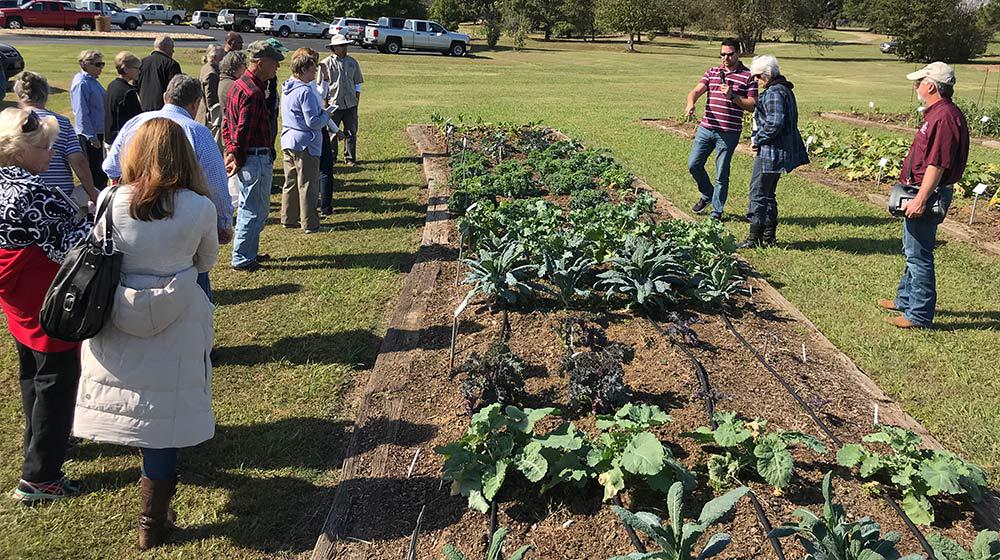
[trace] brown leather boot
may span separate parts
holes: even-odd
[[[141,481],[141,513],[139,527],[138,546],[140,550],[147,550],[161,545],[167,533],[173,526],[171,515],[170,502],[176,491],[177,480],[152,480],[142,476]]]

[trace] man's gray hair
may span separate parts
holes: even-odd
[[[930,78],[924,78],[929,81],[935,85],[938,92],[942,97],[948,99],[952,99],[954,92],[954,84],[943,82],[939,82]]]
[[[203,92],[199,80],[185,74],[178,74],[171,79],[167,86],[165,93],[165,101],[170,104],[182,107],[187,107],[203,97]]]
[[[220,63],[220,73],[234,78],[238,78],[237,72],[241,66],[247,66],[247,55],[242,51],[231,51],[223,57]]]
[[[172,47],[174,43],[173,39],[168,35],[164,34],[160,34],[155,37],[154,42],[154,49],[161,50],[166,47],[167,48]]]
[[[28,103],[43,106],[47,102],[50,92],[50,88],[46,78],[43,76],[34,72],[24,71],[17,79],[14,84],[14,92],[21,103]]]
[[[203,64],[212,62],[223,50],[222,46],[215,44],[210,44],[206,49],[206,53],[203,58],[202,61]]]
[[[781,74],[778,61],[774,56],[768,55],[761,55],[753,58],[750,68],[750,72],[753,77],[759,75],[768,78],[773,78]]]

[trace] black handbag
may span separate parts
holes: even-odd
[[[78,342],[93,337],[102,329],[110,314],[117,289],[121,279],[122,254],[115,249],[112,237],[113,219],[111,210],[116,188],[112,189],[97,212],[94,230],[74,248],[69,251],[44,299],[40,315],[40,325],[48,336],[65,341]],[[96,235],[102,216],[104,217],[104,239],[98,239]]]
[[[896,183],[890,191],[888,202],[888,212],[894,217],[905,217],[905,209],[907,204],[918,195],[921,186],[902,183]],[[925,208],[924,214],[934,218],[939,223],[943,222],[947,213],[947,207],[942,204],[940,193],[936,189],[928,198]],[[913,182],[912,166],[907,171],[910,182]]]

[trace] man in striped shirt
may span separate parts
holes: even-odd
[[[739,42],[734,39],[724,39],[721,44],[720,53],[721,65],[709,69],[688,95],[685,113],[689,118],[694,117],[695,104],[702,95],[708,94],[704,116],[699,125],[688,161],[689,171],[696,182],[700,193],[700,199],[691,209],[696,213],[700,213],[712,202],[712,218],[721,219],[728,193],[730,162],[741,135],[743,111],[754,111],[758,92],[756,82],[751,78],[749,69],[740,62]],[[712,151],[716,152],[716,169],[714,186],[705,170],[705,164]]]

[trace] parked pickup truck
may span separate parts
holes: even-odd
[[[461,56],[467,53],[470,47],[470,37],[465,34],[450,32],[437,23],[432,21],[406,19],[402,29],[394,29],[381,25],[367,26],[365,32],[365,43],[374,45],[380,52],[394,54],[405,48],[414,50],[435,51],[448,55]]]
[[[185,10],[172,10],[161,4],[142,4],[137,8],[131,8],[126,11],[141,15],[145,21],[156,21],[178,25],[186,19],[186,14]]]
[[[217,18],[218,25],[226,31],[240,31],[246,33],[250,32],[254,30],[255,20],[258,14],[257,8],[245,9],[234,9],[226,8],[219,11]]]
[[[262,28],[265,33],[270,33],[284,38],[294,34],[301,36],[309,36],[320,37],[325,39],[330,37],[329,25],[320,21],[312,15],[299,13],[289,13],[285,14],[277,14],[270,21],[269,26],[266,22],[262,22]]]
[[[267,12],[259,12],[254,22],[254,30],[258,32],[262,32],[266,33],[270,32],[270,21],[278,14]]]
[[[36,0],[23,5],[19,8],[5,8],[0,11],[0,26],[12,29],[20,29],[26,27],[52,27],[66,29],[75,29],[87,31],[93,31],[97,12],[72,10],[72,5],[67,3],[53,0]]]
[[[111,2],[103,2],[103,14],[109,17],[111,25],[115,25],[123,29],[132,31],[137,29],[142,25],[143,21],[141,16],[131,12],[126,11],[116,4]],[[102,2],[98,0],[83,0],[77,2],[76,9],[86,11],[101,12],[101,6]]]

